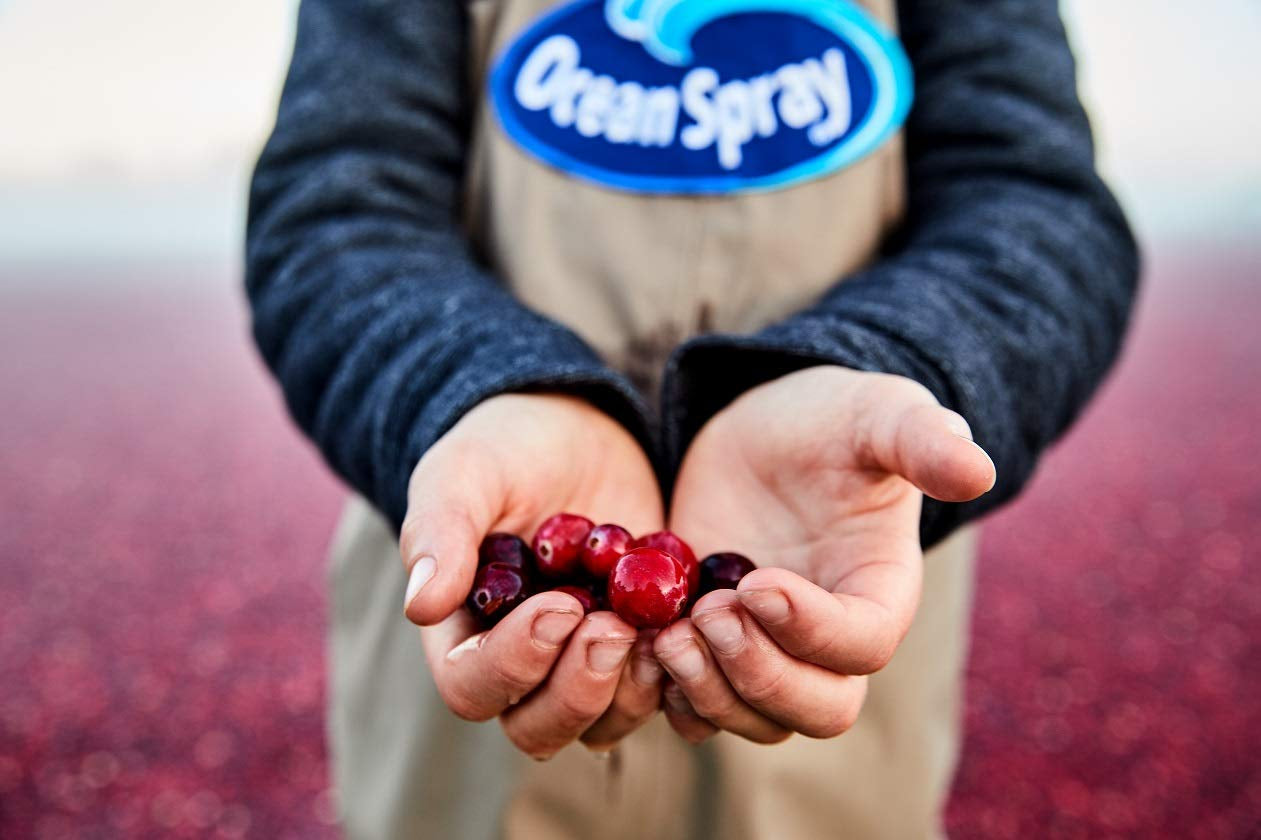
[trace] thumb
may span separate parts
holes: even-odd
[[[945,502],[963,502],[972,500],[989,491],[996,482],[996,468],[987,453],[973,441],[969,426],[962,416],[937,404],[930,395],[924,394],[924,401],[887,401],[867,414],[868,428],[862,433],[867,445],[860,448],[873,462],[870,466],[900,475],[930,497]]]
[[[502,494],[497,492],[498,476],[496,471],[484,469],[478,453],[465,448],[460,452],[446,451],[440,444],[422,458],[412,476],[409,487],[409,506],[400,531],[400,551],[408,576],[403,610],[409,620],[425,627],[446,619],[462,605],[472,586],[478,563],[478,546],[502,513]]]

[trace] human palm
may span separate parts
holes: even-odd
[[[988,490],[994,481],[993,463],[972,441],[964,418],[940,407],[926,389],[903,378],[821,365],[786,376],[750,391],[710,420],[690,446],[676,484],[669,525],[704,553],[731,549],[750,556],[761,567],[742,581],[738,592],[720,591],[698,601],[691,617],[658,636],[656,649],[677,684],[666,693],[676,728],[695,740],[723,727],[757,740],[776,740],[794,731],[819,736],[834,735],[851,725],[866,691],[862,676],[883,667],[908,629],[918,603],[923,569],[918,524],[923,492],[947,501],[966,501]],[[670,662],[681,652],[692,664],[679,674]]]
[[[488,632],[479,632],[471,615],[461,607],[477,570],[477,548],[486,534],[501,531],[529,536],[546,517],[563,510],[601,521],[618,521],[640,533],[660,529],[663,519],[659,488],[647,457],[631,435],[606,415],[579,399],[553,395],[505,395],[489,399],[470,411],[424,455],[413,473],[399,547],[410,576],[404,611],[422,630],[425,651],[439,692],[455,714],[474,721],[498,717],[512,743],[534,757],[546,757],[578,737],[597,749],[610,747],[654,713],[660,702],[660,670],[651,655],[650,638],[639,639],[636,630],[607,611],[585,616],[576,598],[560,592],[543,592],[525,601]]]

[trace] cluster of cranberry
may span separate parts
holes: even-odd
[[[755,567],[748,559],[736,553],[718,553],[699,561],[690,547],[671,531],[659,531],[636,538],[624,528],[615,524],[596,525],[587,517],[560,512],[542,523],[529,546],[518,536],[496,532],[486,537],[479,550],[479,567],[466,605],[486,628],[493,625],[529,596],[546,590],[562,591],[576,598],[587,612],[611,608],[619,617],[637,628],[662,628],[679,616],[688,603],[717,588],[735,588],[741,578]]]

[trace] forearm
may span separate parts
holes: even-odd
[[[274,132],[260,160],[252,185],[247,260],[247,284],[258,346],[283,388],[292,414],[340,474],[398,524],[405,510],[407,478],[422,453],[468,409],[490,395],[516,389],[543,388],[581,394],[622,421],[647,444],[646,414],[630,384],[612,372],[571,331],[522,307],[473,258],[456,221],[464,169],[465,119],[463,6],[444,2],[361,4],[308,0],[302,6],[294,58]]]
[[[1129,312],[1137,271],[1135,247],[1119,208],[1095,174],[1089,128],[1075,96],[1073,63],[1053,2],[962,3],[903,2],[903,34],[920,86],[907,131],[910,192],[907,223],[883,260],[839,284],[808,310],[752,336],[702,338],[683,348],[671,362],[666,401],[674,413],[671,452],[676,458],[702,423],[744,389],[800,368],[823,363],[903,375],[925,384],[944,405],[964,415],[998,467],[999,483],[991,493],[968,505],[926,505],[921,529],[925,544],[937,541],[952,528],[1010,498],[1024,485],[1042,451],[1078,413],[1114,359]]]

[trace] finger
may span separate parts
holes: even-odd
[[[652,644],[654,632],[641,630],[640,637],[633,647],[627,665],[623,670],[610,708],[581,735],[582,742],[592,749],[602,751],[610,749],[653,716],[660,709],[663,671],[653,654]]]
[[[509,739],[522,751],[538,759],[547,758],[580,736],[609,708],[630,650],[637,637],[635,629],[609,612],[596,612],[587,616],[570,640],[547,681],[525,701],[501,715],[500,721]]]
[[[680,687],[672,682],[668,682],[663,692],[664,712],[672,729],[691,744],[697,745],[721,731],[710,722],[699,716],[691,706],[686,696]]]
[[[867,678],[842,675],[790,656],[771,638],[739,603],[733,590],[719,590],[700,600],[693,612],[692,621],[702,633],[715,659],[737,693],[751,706],[762,714],[793,731],[815,738],[835,737],[853,726],[865,695]]]
[[[873,560],[852,570],[835,585],[839,591],[830,592],[792,572],[779,568],[756,569],[740,581],[736,591],[739,601],[783,650],[795,657],[838,673],[858,675],[874,673],[886,666],[911,625],[918,604],[922,583],[922,564],[916,559],[909,563],[891,557],[885,561]],[[910,548],[918,556],[918,545]]]
[[[513,610],[491,630],[479,634],[473,618],[466,610],[459,610],[437,625],[421,630],[426,656],[439,693],[448,707],[462,719],[478,721],[488,720],[514,704],[544,681],[561,655],[566,641],[581,622],[583,610],[577,600],[564,593],[548,592],[534,596]]]
[[[445,445],[440,442],[421,459],[410,480],[408,509],[400,530],[400,552],[409,577],[403,606],[405,614],[414,623],[424,626],[440,622],[460,607],[471,588],[477,565],[478,546],[502,513],[504,495],[498,481],[498,471],[486,463],[480,448],[454,443]]]
[[[693,712],[717,727],[758,743],[774,743],[784,740],[792,733],[753,709],[733,689],[690,620],[684,618],[662,631],[654,643],[654,650],[676,685],[685,695]]]
[[[939,405],[926,389],[898,388],[897,397],[889,398],[890,389],[877,391],[879,398],[872,397],[872,409],[861,414],[862,420],[855,430],[858,440],[858,451],[865,454],[871,466],[901,475],[930,497],[943,501],[962,502],[974,499],[992,488],[996,479],[995,466],[986,452],[973,441],[969,426],[962,416]]]

